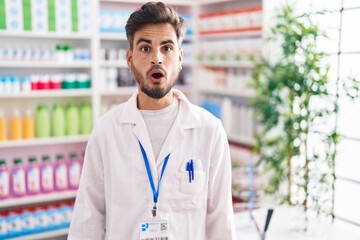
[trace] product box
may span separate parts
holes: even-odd
[[[56,32],[63,33],[67,33],[71,32],[72,25],[71,24],[71,0],[55,0],[55,14],[56,28]]]
[[[5,0],[5,4],[6,22],[7,30],[13,32],[18,32],[23,31],[23,17],[22,0]]]
[[[32,31],[37,32],[47,32],[49,27],[48,26],[48,1],[46,0],[35,0],[37,1],[32,1],[31,7],[32,19]]]
[[[76,0],[78,1],[77,5],[78,21],[78,32],[87,33],[91,32],[90,31],[91,21],[91,0]]]

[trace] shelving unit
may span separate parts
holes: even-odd
[[[132,11],[149,1],[145,0],[97,0],[91,2],[91,11],[94,15],[91,19],[91,30],[87,33],[46,33],[24,32],[8,32],[0,31],[0,43],[11,42],[22,44],[33,43],[48,44],[63,43],[89,47],[91,54],[91,60],[87,62],[73,62],[69,63],[49,62],[40,62],[0,61],[0,75],[39,73],[52,73],[87,72],[91,77],[91,89],[34,91],[29,93],[11,94],[0,94],[0,105],[6,104],[5,108],[10,109],[18,104],[34,105],[45,101],[49,104],[59,101],[64,104],[70,101],[77,103],[84,101],[91,101],[93,108],[93,123],[102,115],[104,105],[123,102],[136,90],[136,86],[124,86],[108,89],[102,81],[102,69],[114,68],[117,72],[126,71],[128,67],[125,60],[104,61],[99,58],[101,48],[112,49],[126,49],[128,45],[125,33],[100,32],[97,19],[102,10],[124,11]],[[174,88],[179,89],[185,93],[194,103],[199,104],[202,98],[218,98],[222,99],[229,98],[233,101],[246,101],[253,93],[243,90],[227,90],[219,87],[207,88],[198,84],[207,80],[198,75],[201,68],[212,68],[236,71],[241,70],[251,70],[255,66],[247,60],[222,62],[216,61],[197,61],[198,52],[203,41],[234,39],[261,38],[262,34],[261,29],[251,29],[247,31],[231,31],[207,32],[203,34],[198,34],[198,26],[193,19],[190,24],[193,30],[193,34],[185,36],[183,48],[188,51],[183,63],[183,74],[191,80],[185,79],[184,85],[175,85]],[[56,153],[58,149],[77,148],[85,146],[89,136],[72,136],[66,137],[0,142],[0,150],[9,160],[20,152],[28,151],[36,154],[43,149]],[[185,0],[170,1],[170,0],[163,1],[172,5],[182,14],[189,15],[198,20],[201,14],[229,9],[260,5],[262,0],[253,1],[249,0],[207,0],[201,1]],[[63,200],[76,198],[76,191],[65,191],[67,192],[45,194],[15,199],[0,200],[0,210],[9,207]],[[66,235],[67,229],[15,238],[12,239],[46,239]],[[228,134],[229,140],[243,145],[250,146],[254,145],[254,139],[234,133]],[[8,109],[7,114],[11,116]]]
[[[91,97],[92,95],[92,90],[84,89],[85,90],[80,89],[82,90],[50,90],[46,91],[42,90],[27,92],[29,93],[10,94],[6,94],[0,95],[0,100],[3,99],[10,99],[39,98],[57,98],[72,97],[76,98],[77,97]]]
[[[248,11],[261,11],[262,1],[260,0],[253,1],[247,0],[240,1],[230,0],[206,0],[200,2],[198,6],[197,13],[200,19],[197,37],[197,48],[199,48],[197,55],[201,57],[197,65],[197,77],[206,81],[198,81],[193,86],[193,93],[196,103],[208,102],[212,105],[220,105],[220,107],[226,103],[227,107],[223,106],[224,108],[223,117],[230,117],[232,121],[231,126],[226,126],[227,134],[230,142],[250,147],[254,145],[255,141],[253,136],[239,132],[239,127],[234,127],[240,125],[245,125],[245,122],[239,122],[245,119],[255,121],[251,116],[245,117],[237,114],[251,113],[251,111],[247,111],[249,100],[254,94],[252,90],[247,87],[248,82],[251,78],[250,74],[255,67],[254,63],[243,56],[237,57],[241,59],[232,60],[229,54],[234,54],[237,51],[245,53],[252,48],[244,46],[243,49],[238,49],[241,45],[254,40],[261,41],[262,35],[262,25],[230,25],[229,19],[231,15],[245,13]],[[242,21],[245,22],[244,18],[237,16],[238,24]],[[207,74],[217,75],[216,79],[210,79]],[[229,108],[229,101],[233,111],[224,111]],[[219,26],[226,26],[227,29],[219,28]],[[225,125],[229,120],[223,119]],[[203,23],[209,18],[207,25]],[[225,58],[223,54],[228,54]],[[244,110],[236,108],[244,108]]]
[[[57,237],[67,236],[68,230],[66,227],[65,229],[63,229],[51,231],[35,234],[32,234],[19,237],[14,238],[10,238],[7,240],[34,240],[51,239]]]
[[[51,145],[68,144],[82,143],[86,143],[89,137],[89,136],[85,135],[87,136],[73,136],[59,137],[43,138],[24,140],[17,140],[2,142],[0,142],[0,149],[11,148],[29,147],[38,146],[47,146]]]
[[[86,33],[50,33],[46,32],[42,33],[32,32],[12,32],[0,31],[0,37],[3,38],[19,38],[34,39],[32,38],[39,39],[37,38],[46,39],[56,39],[85,40],[89,40],[91,39],[91,35]]]
[[[45,68],[59,69],[63,68],[64,69],[68,69],[87,68],[91,68],[91,62],[77,62],[69,63],[49,62],[45,62],[37,61],[39,62],[33,61],[15,61],[9,62],[4,61],[0,62],[0,68],[32,68],[30,69],[36,68],[47,69]]]
[[[5,199],[0,202],[0,208],[7,208],[19,206],[20,206],[43,203],[49,202],[58,201],[75,198],[76,196],[76,190],[68,190],[70,191],[56,192],[46,193],[42,193],[37,195],[31,196],[22,197]]]

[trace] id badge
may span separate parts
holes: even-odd
[[[140,240],[169,240],[169,222],[167,217],[163,217],[159,216],[160,217],[153,217],[141,222],[140,227]]]

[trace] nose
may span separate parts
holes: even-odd
[[[162,54],[160,50],[156,51],[154,51],[152,58],[151,64],[154,65],[161,65],[163,63],[163,59],[161,58],[163,58]]]

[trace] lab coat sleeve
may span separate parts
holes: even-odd
[[[79,187],[76,198],[75,205],[68,236],[68,240],[97,240],[104,239],[105,231],[105,210],[104,177],[103,165],[102,162],[98,136],[95,128],[89,140],[86,148],[82,174]]]
[[[232,185],[231,170],[231,161],[228,141],[225,132],[221,123],[219,122],[211,149],[211,159],[208,185],[209,183],[206,225],[206,240],[235,240],[235,231],[234,216],[232,202],[231,183]]]

